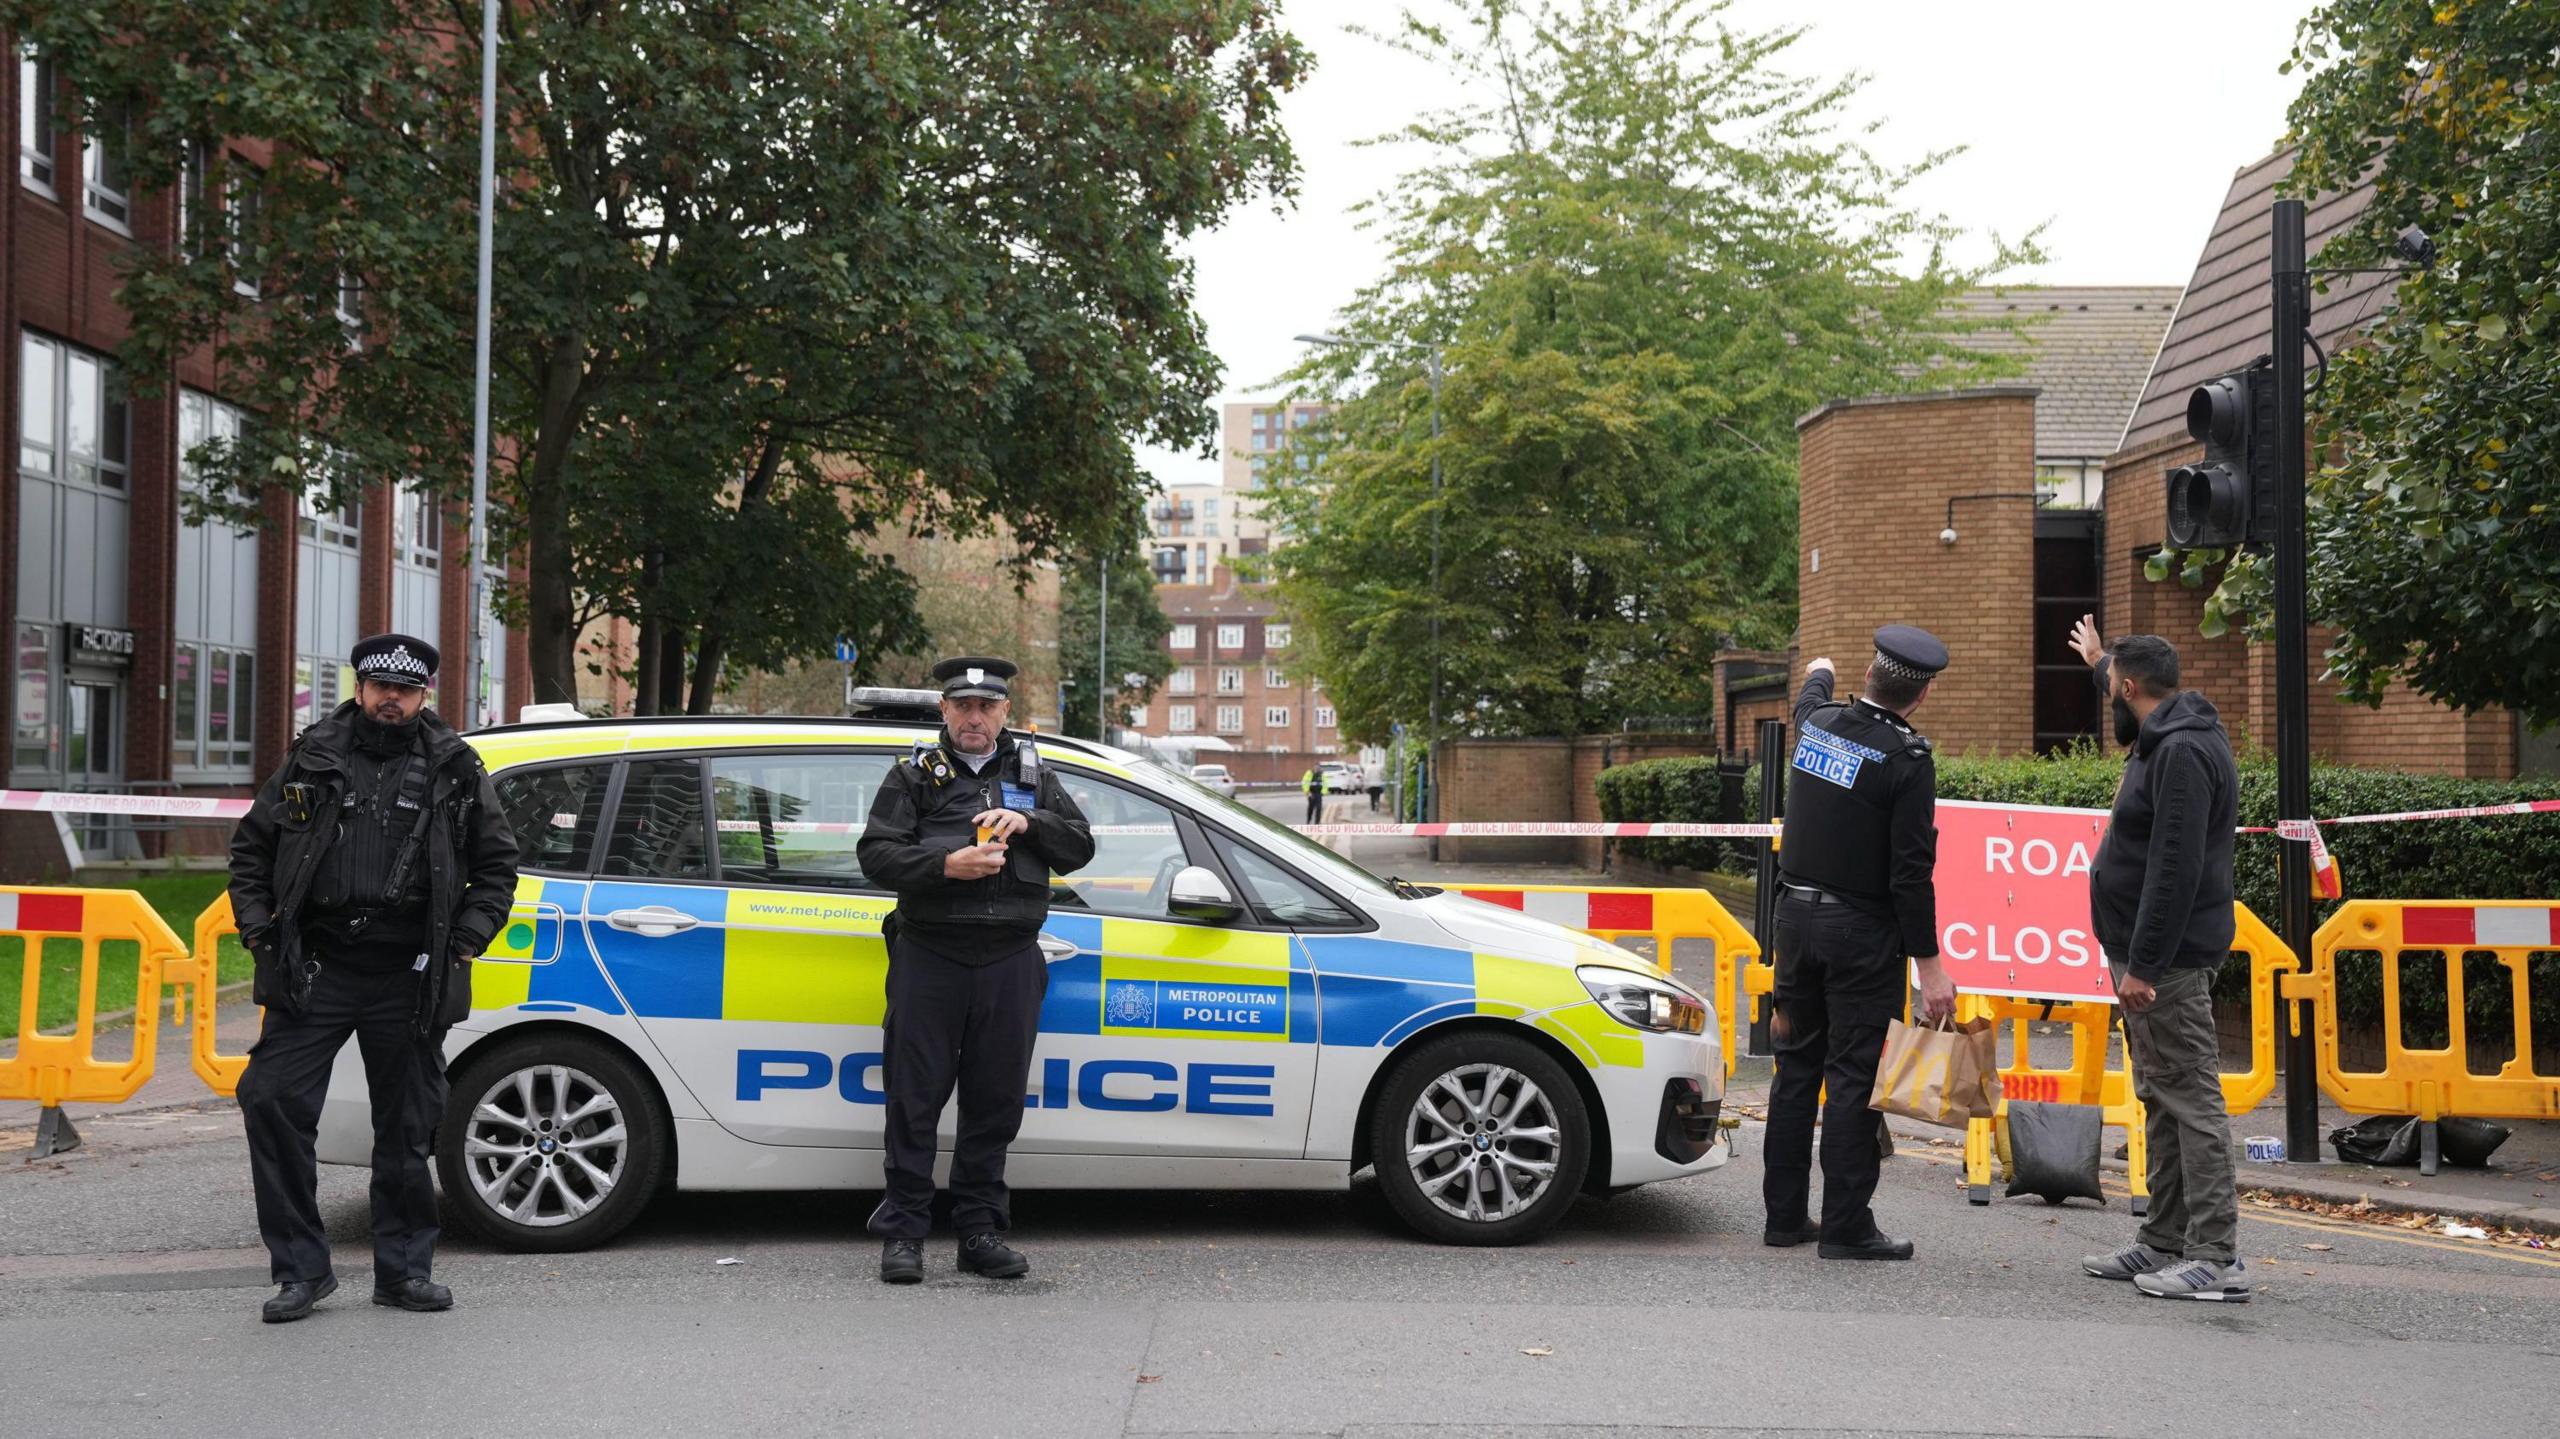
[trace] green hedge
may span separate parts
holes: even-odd
[[[2324,831],[2349,897],[2453,899],[2560,899],[2560,813],[2483,819],[2334,827]],[[2106,809],[2112,802],[2122,761],[2091,746],[2046,758],[1939,758],[1938,794],[1945,799]],[[2477,780],[2317,765],[2312,774],[2312,811],[2328,816],[2461,807],[2552,797],[2560,788],[2549,780]],[[1715,762],[1710,758],[1673,758],[1617,766],[1599,776],[1602,816],[1613,821],[1689,822],[1715,819]],[[1628,855],[1656,864],[1750,874],[1758,852],[1754,841],[1656,840],[1617,842]],[[2237,897],[2272,926],[2278,923],[2278,843],[2272,836],[2242,836],[2235,855]],[[2404,977],[2407,1042],[2441,1044],[2445,1032],[2442,988],[2419,968]],[[2510,1025],[2508,988],[2494,964],[2475,958],[2466,965],[2466,1008],[2473,1028]],[[2243,825],[2272,825],[2277,810],[2273,758],[2254,753],[2241,759],[2240,817]],[[2368,1026],[2381,1019],[2379,965],[2350,964],[2341,968],[2341,1019]],[[2541,955],[2529,967],[2537,1037],[2560,1035],[2560,955]],[[1747,818],[1757,820],[1760,775],[1756,766],[1746,780]],[[2223,975],[2225,994],[2236,998],[2245,970],[2235,963]],[[2336,907],[2315,903],[2315,925]]]

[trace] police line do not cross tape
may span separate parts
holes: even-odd
[[[1296,831],[1318,838],[1515,837],[1658,839],[1693,838],[1771,838],[1781,834],[1782,825],[1771,823],[1500,821],[1299,825]],[[0,810],[207,820],[236,819],[246,814],[254,803],[249,798],[0,789]],[[2277,833],[2282,838],[2306,842],[2316,838],[2314,827],[2466,819],[2560,812],[2560,798],[2476,806],[2285,821],[2276,826],[2241,826],[2241,834]],[[853,833],[862,827],[856,823],[793,822],[772,823],[776,832]],[[1095,833],[1160,833],[1163,826],[1094,826]],[[723,831],[752,831],[765,827],[755,820],[720,820],[716,827]]]

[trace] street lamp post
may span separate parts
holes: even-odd
[[[1424,357],[1430,397],[1431,468],[1430,647],[1431,670],[1426,741],[1426,782],[1423,792],[1429,812],[1423,819],[1438,818],[1439,786],[1429,770],[1436,765],[1440,725],[1441,679],[1441,503],[1443,484],[1441,445],[1441,395],[1444,372],[1444,352],[1440,347],[1421,342],[1384,339],[1362,341],[1328,331],[1295,336],[1299,343],[1354,348],[1367,346],[1418,352]],[[1439,859],[1438,839],[1429,841],[1431,859]]]
[[[470,592],[469,697],[476,724],[501,722],[504,715],[490,715],[489,707],[494,691],[489,679],[489,591],[486,532],[492,294],[496,95],[499,0],[483,0],[482,75],[474,395],[474,429],[470,515]]]

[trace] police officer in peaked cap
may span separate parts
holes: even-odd
[[[359,642],[350,656],[358,693],[302,733],[239,824],[231,844],[229,891],[238,932],[254,959],[254,999],[265,1008],[261,1031],[236,1091],[248,1140],[257,1217],[279,1291],[261,1312],[267,1323],[297,1321],[337,1287],[316,1191],[315,1131],[334,1062],[351,1034],[357,1039],[371,1099],[374,1304],[419,1312],[450,1308],[452,1293],[430,1277],[440,1224],[429,1158],[448,1095],[443,1050],[449,1026],[470,1010],[470,964],[507,921],[516,887],[518,848],[477,754],[424,703],[440,659],[434,646],[414,636],[384,633]]]
[[[1879,1178],[1881,1128],[1869,1105],[1888,1023],[1901,1013],[1907,956],[1918,969],[1924,1016],[1951,1013],[1955,991],[1939,963],[1934,888],[1934,766],[1930,744],[1909,721],[1950,659],[1943,643],[1919,628],[1897,625],[1880,628],[1859,697],[1835,702],[1833,661],[1813,659],[1795,707],[1797,742],[1791,757],[1774,945],[1775,989],[1771,1031],[1777,1054],[1764,1155],[1765,1242],[1779,1248],[1814,1241],[1824,1259],[1910,1259],[1914,1246],[1882,1235],[1869,1205]],[[1818,1226],[1808,1204],[1817,1099],[1821,1110],[1823,1202]]]
[[[1096,847],[1082,812],[1037,754],[1035,740],[1006,729],[1014,665],[1001,659],[961,656],[935,665],[944,725],[936,741],[922,744],[881,783],[856,852],[864,874],[898,895],[883,929],[889,957],[884,1035],[884,1195],[867,1226],[883,1238],[881,1280],[908,1285],[923,1278],[922,1242],[929,1231],[939,1118],[957,1087],[959,1111],[950,1179],[960,1269],[991,1277],[1017,1279],[1028,1272],[1028,1261],[1003,1241],[1010,1224],[1005,1158],[1021,1123],[1048,972],[1037,938],[1049,910],[1049,876],[1074,872],[1092,859]]]

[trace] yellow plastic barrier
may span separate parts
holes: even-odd
[[[2341,1106],[2355,1113],[2416,1115],[2422,1122],[2422,1169],[2435,1171],[2435,1121],[2449,1115],[2494,1119],[2560,1119],[2560,1076],[2535,1070],[2528,959],[2533,953],[2560,950],[2560,905],[2550,901],[2452,901],[2361,899],[2343,905],[2316,933],[2308,972],[2287,978],[2284,995],[2313,1001],[2317,1074],[2323,1091]],[[2338,971],[2341,954],[2376,953],[2381,961],[2383,1068],[2377,1072],[2346,1069],[2340,1054]],[[2464,956],[2485,953],[2505,968],[2512,1006],[2512,1055],[2493,1073],[2474,1073],[2469,1066]],[[2443,1048],[2420,1048],[2405,1044],[2400,958],[2411,953],[2442,955],[2449,1035]]]
[[[0,886],[0,934],[17,935],[24,943],[16,1053],[0,1061],[0,1099],[32,1099],[42,1107],[34,1154],[42,1157],[78,1146],[80,1137],[58,1106],[69,1101],[115,1103],[131,1097],[150,1078],[156,1057],[157,999],[164,965],[185,960],[186,950],[175,933],[137,892],[124,890]],[[123,1061],[100,1060],[95,1053],[98,988],[102,944],[111,941],[133,941],[139,949],[132,1055]],[[77,1005],[70,1033],[39,1034],[37,1023],[45,939],[72,938],[82,946]]]
[[[166,981],[179,990],[173,1000],[173,1022],[185,1022],[190,989],[196,1012],[191,1044],[191,1067],[215,1094],[233,1096],[248,1061],[247,1053],[225,1054],[218,1051],[216,1014],[220,941],[223,936],[238,934],[227,889],[202,911],[195,921],[192,953],[186,959],[182,970],[171,970]]]
[[[2055,1003],[1990,995],[1961,995],[1959,1013],[2003,1020],[2012,1024],[2013,1063],[2002,1071],[2003,1096],[1994,1118],[1974,1121],[1966,1133],[1967,1197],[1976,1205],[1989,1203],[1994,1156],[2008,1169],[2007,1105],[2012,1100],[2091,1104],[2102,1108],[2102,1124],[2126,1130],[2132,1211],[2139,1216],[2147,1210],[2147,1154],[2143,1107],[2133,1092],[2129,1068],[2110,1068],[2107,1062],[2114,1007],[2100,1002]],[[2251,1063],[2247,1069],[2220,1075],[2228,1114],[2245,1114],[2269,1096],[2275,1088],[2280,985],[2299,965],[2281,939],[2244,905],[2234,904],[2234,950],[2250,960]],[[2048,1020],[2072,1025],[2073,1059],[2061,1069],[2035,1067],[2030,1058],[2029,1022]]]
[[[1743,1007],[1732,1000],[1735,974],[1761,958],[1761,945],[1710,892],[1703,889],[1514,885],[1458,885],[1454,892],[1571,927],[1612,942],[1631,936],[1652,939],[1658,968],[1668,974],[1673,968],[1675,942],[1695,938],[1711,944],[1714,981],[1712,997],[1723,1026],[1724,1067],[1729,1078],[1737,1061]]]

